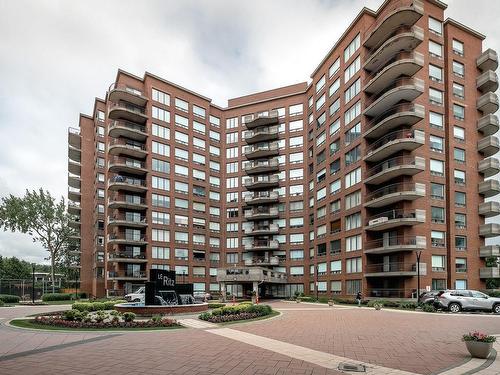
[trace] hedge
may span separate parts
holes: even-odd
[[[223,307],[226,305],[223,303],[209,303],[208,306],[209,309],[214,309]]]
[[[0,302],[0,307],[3,307],[5,304],[1,299]]]
[[[120,303],[124,303],[127,301],[121,300],[110,300],[112,301],[98,302],[76,302],[72,305],[72,309],[74,309],[83,312],[99,311],[108,310],[112,310],[116,304]]]
[[[20,299],[20,297],[15,295],[12,295],[0,294],[0,301],[1,301],[8,304],[11,303],[19,303]]]
[[[271,314],[273,310],[267,305],[259,305],[242,304],[234,306],[227,306],[215,309],[210,312],[203,313],[199,315],[199,319],[211,322],[216,323],[251,319]]]

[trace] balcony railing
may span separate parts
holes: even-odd
[[[367,290],[367,296],[377,298],[416,298],[416,289],[403,289],[383,288],[378,289],[371,289]]]
[[[263,208],[259,208],[245,211],[245,218],[255,218],[272,216],[276,216],[280,213],[279,212],[277,207],[273,207],[267,208],[261,207]]]
[[[125,176],[119,175],[112,177],[108,180],[110,184],[115,183],[120,183],[137,186],[146,187],[146,181],[141,179],[137,179]]]
[[[253,192],[255,193],[249,195],[245,195],[244,202],[249,204],[259,202],[263,203],[268,202],[273,202],[279,199],[279,196],[277,192],[262,191],[260,192]]]
[[[371,96],[366,102],[366,109],[371,105],[377,101],[386,94],[388,94],[391,90],[395,89],[409,86],[413,86],[417,90],[423,91],[424,87],[424,83],[422,79],[416,78],[403,77],[395,80],[389,85],[387,86],[381,91],[376,94]]]
[[[385,186],[374,191],[366,195],[366,203],[388,195],[396,193],[402,193],[404,192],[415,193],[419,195],[425,195],[425,184],[408,182],[401,183],[397,183]]]
[[[410,249],[415,248],[424,249],[426,246],[426,236],[418,236],[404,235],[402,236],[393,236],[379,239],[375,240],[367,241],[365,245],[365,250],[370,250],[391,247],[402,248],[402,249],[406,248]]]
[[[129,259],[140,260],[144,260],[146,259],[146,255],[144,254],[134,254],[131,252],[122,252],[118,253],[109,253],[108,259],[109,258],[110,260],[117,259]]]
[[[387,144],[394,141],[401,140],[407,140],[424,141],[424,132],[418,130],[406,129],[395,131],[384,136],[367,147],[366,154],[369,155],[378,149]]]
[[[111,222],[117,222],[122,221],[126,222],[142,224],[146,224],[147,222],[147,217],[145,216],[137,215],[117,214],[112,216],[108,217],[108,221]]]
[[[366,173],[366,178],[371,177],[380,173],[387,170],[402,166],[409,167],[416,167],[424,169],[425,167],[425,159],[420,157],[408,156],[398,156],[400,157],[395,157],[384,161],[380,163],[369,169]]]
[[[108,274],[108,278],[124,278],[137,279],[141,279],[146,278],[146,272],[144,271],[127,271],[121,272],[109,271]]]
[[[119,83],[115,82],[111,84],[108,91],[120,90],[125,91],[131,94],[139,96],[144,96],[144,93],[140,90],[129,86],[123,83]]]
[[[367,130],[375,126],[387,118],[391,116],[400,114],[402,115],[407,113],[411,114],[413,113],[417,116],[422,116],[422,119],[425,114],[425,110],[423,106],[419,104],[409,103],[405,103],[393,106],[389,109],[378,115],[366,123],[366,128]]]
[[[139,168],[144,169],[145,167],[145,163],[139,160],[128,158],[122,157],[118,157],[114,156],[116,157],[111,157],[109,160],[109,165],[120,165],[131,168]]]
[[[132,131],[136,132],[147,133],[147,127],[144,125],[137,124],[129,121],[121,120],[110,121],[108,133],[109,131],[110,133],[113,129],[117,129],[121,128]]]
[[[273,136],[278,135],[278,130],[279,130],[278,126],[270,126],[268,127],[258,128],[251,130],[244,131],[244,139],[251,139],[258,136]]]
[[[417,266],[415,263],[397,262],[387,262],[389,263],[370,264],[366,265],[365,273],[410,273],[417,272]],[[426,272],[426,263],[420,263],[420,274],[425,276]]]
[[[418,210],[392,209],[394,210],[389,210],[372,216],[366,221],[366,225],[370,226],[389,221],[394,220],[414,219],[420,221],[425,221],[425,210]]]
[[[363,85],[366,87],[373,81],[380,76],[384,75],[387,67],[394,63],[412,60],[418,65],[423,65],[424,61],[424,57],[421,53],[413,51],[404,51],[402,52],[397,52],[394,56],[389,56],[378,64],[381,68],[376,70],[372,73],[368,75],[363,82]]]
[[[255,171],[253,170],[261,169],[265,170],[266,169],[274,169],[278,167],[278,161],[275,157],[271,159],[267,160],[259,160],[247,162],[244,167],[245,171],[245,172],[249,173]]]
[[[255,257],[251,259],[246,259],[244,262],[246,266],[256,266],[275,265],[275,266],[279,265],[279,258],[277,257],[272,257],[268,258],[262,257]]]
[[[118,138],[114,138],[110,140],[109,145],[110,146],[121,146],[134,150],[146,151],[146,147],[145,144],[127,141],[123,139]]]
[[[147,111],[144,107],[139,106],[129,103],[122,101],[121,102],[115,103],[111,103],[109,104],[109,108],[110,110],[117,109],[122,109],[141,115],[146,115]]]

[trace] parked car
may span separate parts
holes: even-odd
[[[476,310],[491,311],[500,315],[500,298],[491,297],[481,292],[473,290],[446,290],[444,291],[440,291],[434,298],[434,307],[439,308],[446,309],[453,313],[459,312],[462,310]]]
[[[145,287],[140,287],[140,288],[135,291],[135,292],[125,295],[125,300],[129,302],[145,302]]]
[[[430,292],[425,292],[420,295],[420,303],[425,304],[433,304],[434,302],[435,296],[440,292],[438,291],[428,291]]]
[[[212,298],[211,297],[210,293],[204,292],[193,292],[193,296],[195,300],[195,301],[199,301],[204,302],[202,301],[207,301]]]

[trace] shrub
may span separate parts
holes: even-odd
[[[100,323],[107,319],[109,316],[109,314],[108,314],[103,311],[98,311],[94,316],[94,320],[98,323]]]
[[[414,302],[401,302],[398,307],[402,309],[412,310],[416,309],[418,305]]]
[[[252,305],[254,304],[250,301],[244,301],[242,302],[241,302],[237,305]]]
[[[93,302],[92,305],[92,311],[101,311],[105,310],[105,303],[101,302]]]
[[[125,322],[133,322],[136,317],[136,314],[132,312],[127,312],[123,313],[123,318]]]
[[[333,297],[335,298],[332,298],[335,303],[344,304],[357,304],[357,302],[355,299],[338,297]],[[360,302],[363,305],[368,305],[369,302],[365,300],[364,300]]]
[[[72,309],[77,310],[81,312],[85,311],[88,312],[93,311],[93,303],[87,302],[76,302],[72,305]]]
[[[12,295],[0,294],[0,301],[1,301],[8,304],[11,303],[19,303],[20,299],[21,298],[15,295]]]
[[[490,296],[490,297],[499,298],[500,298],[500,290],[484,290],[484,293]],[[0,295],[0,299],[2,299],[1,297]],[[5,302],[7,302],[6,300]]]
[[[61,301],[72,300],[72,299],[74,296],[74,294],[68,293],[47,293],[42,296],[42,301],[46,302],[49,301]]]
[[[328,297],[319,297],[318,300],[318,302],[323,303],[328,303],[329,299]]]
[[[214,309],[218,308],[223,307],[226,305],[222,303],[209,303],[208,306],[209,309]]]
[[[151,319],[151,321],[155,322],[156,323],[161,322],[162,318],[162,315],[156,314],[157,315],[153,315]]]
[[[235,306],[228,306],[215,309],[210,312],[206,312],[199,315],[199,319],[203,320],[216,323],[223,322],[240,320],[251,319],[271,314],[272,310],[270,306],[266,305],[239,304]]]
[[[80,311],[71,309],[71,310],[64,311],[63,316],[64,319],[70,321],[72,321],[80,319],[81,315]]]
[[[5,305],[5,304],[1,299],[0,301],[0,307],[4,307]]]
[[[109,313],[112,322],[117,323],[120,321],[121,313],[115,310],[113,310]]]
[[[427,312],[436,312],[436,308],[431,304],[424,304],[421,306],[422,310],[422,311]]]

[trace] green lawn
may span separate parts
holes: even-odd
[[[165,330],[183,328],[182,326],[164,327],[135,328],[103,328],[99,329],[91,328],[69,328],[57,327],[40,324],[35,323],[33,319],[18,319],[10,321],[11,325],[16,327],[23,328],[45,330],[68,331],[76,332],[87,331],[103,332],[114,331],[136,331]]]

